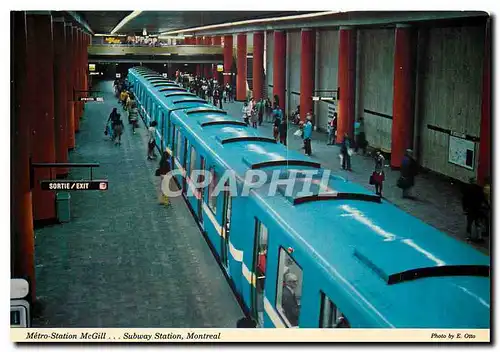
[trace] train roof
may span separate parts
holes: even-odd
[[[490,319],[489,257],[412,216],[359,185],[332,174],[323,179],[325,170],[314,160],[298,152],[289,150],[262,135],[258,130],[237,124],[241,119],[222,112],[208,104],[172,112],[173,116],[227,169],[233,170],[242,181],[248,169],[260,169],[266,171],[281,169],[283,178],[292,170],[299,174],[299,180],[290,194],[285,194],[285,189],[278,187],[278,196],[268,197],[269,183],[254,191],[255,200],[262,207],[273,213],[278,223],[294,238],[295,242],[316,259],[319,265],[336,279],[347,283],[345,295],[355,296],[389,326],[410,327],[488,328]],[[300,196],[301,183],[300,173],[312,170],[319,171],[313,179],[312,195]],[[167,108],[172,106],[170,99],[157,94]],[[443,297],[442,292],[451,293],[450,297]]]

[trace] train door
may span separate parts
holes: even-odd
[[[222,234],[221,241],[222,239],[221,254],[221,259],[222,263],[227,270],[229,267],[229,259],[228,255],[229,253],[229,243],[231,212],[231,208],[232,206],[230,193],[229,188],[229,181],[226,181],[225,185],[225,189],[223,193],[223,207],[222,230]]]
[[[160,134],[160,149],[163,154],[165,145],[164,147],[165,126],[166,120],[165,122],[165,117],[164,113],[162,109],[160,109],[160,115],[161,113],[160,122],[160,126],[159,130],[161,131]],[[168,139],[168,134],[167,137]]]
[[[203,225],[203,204],[205,191],[205,187],[199,187],[197,191],[199,195],[197,211],[199,220],[201,225]],[[200,156],[200,170],[205,170],[205,160],[203,156]],[[204,174],[203,176],[202,174],[198,176],[198,184],[202,184],[204,181]]]
[[[255,226],[254,249],[253,264],[252,273],[255,273],[256,278],[255,285],[251,284],[251,305],[252,303],[251,311],[253,316],[261,328],[264,323],[264,293],[266,274],[267,251],[268,243],[268,231],[265,225],[260,222],[256,217],[255,219]],[[254,282],[253,277],[252,280]]]
[[[188,171],[186,167],[187,163],[187,159],[188,143],[187,138],[183,137],[183,148],[184,148],[182,152],[182,166],[184,170],[185,173],[183,179],[182,191],[185,196],[186,194]]]

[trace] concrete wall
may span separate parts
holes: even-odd
[[[482,71],[484,51],[484,26],[472,27],[433,28],[429,30],[420,30],[421,58],[419,85],[418,114],[420,130],[420,165],[442,174],[464,181],[471,177],[475,177],[477,170],[477,157],[479,145],[476,142],[475,161],[475,167],[472,171],[457,165],[448,162],[449,134],[429,129],[428,124],[460,133],[478,137],[480,132],[482,82]]]
[[[394,50],[394,29],[367,29],[365,30],[358,30],[358,46],[357,59],[358,63],[357,92],[357,112],[356,119],[362,115],[365,120],[365,131],[368,142],[370,146],[388,151],[391,149],[391,141],[393,90]],[[388,117],[381,116],[376,114],[388,115]]]
[[[286,98],[287,96],[286,110],[288,114],[294,111],[300,103],[300,77],[301,55],[301,32],[299,31],[287,32],[287,44],[288,66],[287,70],[288,74],[286,87],[287,91]]]
[[[266,56],[264,59],[266,63],[265,79],[265,83],[267,90],[268,95],[272,102],[273,82],[273,66],[274,44],[274,32],[266,32]]]
[[[322,30],[318,32],[319,38],[317,51],[318,57],[316,70],[318,71],[317,77],[316,88],[318,90],[336,90],[338,87],[338,53],[339,35],[338,30]],[[328,122],[328,110],[331,109],[331,105],[325,102],[317,102],[315,111],[317,120],[317,127],[325,130]],[[318,92],[318,96],[330,96],[334,93],[322,92]]]

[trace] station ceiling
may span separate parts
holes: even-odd
[[[116,34],[141,34],[144,28],[147,30],[148,34],[157,34],[162,32],[178,30],[195,27],[218,24],[236,21],[293,15],[309,13],[314,11],[205,11],[144,11],[124,25]],[[133,11],[79,11],[78,13],[83,17],[95,33],[108,34],[127,16]]]

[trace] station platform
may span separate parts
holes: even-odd
[[[466,242],[466,218],[462,211],[461,194],[458,184],[454,184],[440,176],[432,173],[421,173],[416,176],[415,186],[412,190],[412,194],[416,199],[402,199],[402,190],[395,185],[401,173],[397,170],[392,170],[389,165],[389,160],[386,160],[385,177],[383,192],[384,199],[392,203],[408,213],[433,226],[441,231],[462,241]],[[320,163],[324,167],[348,180],[355,182],[375,192],[374,186],[369,185],[369,178],[374,169],[373,157],[355,153],[351,158],[352,173],[342,169],[339,156],[340,152],[340,146],[332,145],[327,145],[327,133],[314,131],[311,144],[312,148],[312,158]],[[303,140],[293,134],[299,127],[295,125],[290,125],[288,132],[288,140],[287,144],[290,149],[302,152]],[[242,118],[242,112],[243,102],[233,102],[223,103],[223,109],[233,116]],[[489,255],[490,249],[489,237],[482,243],[468,243],[472,246],[484,253]],[[258,128],[263,134],[269,137],[273,136],[272,123],[264,122]]]
[[[172,199],[169,207],[158,204],[159,178],[154,175],[159,161],[147,161],[147,131],[144,125],[133,134],[125,114],[112,93],[112,82],[102,82],[93,89],[103,91],[104,103],[87,103],[76,139],[76,148],[70,154],[70,162],[98,162],[101,167],[94,169],[94,179],[109,179],[109,191],[71,192],[71,222],[35,230],[35,257],[37,284],[37,294],[42,306],[42,314],[34,319],[33,327],[73,327],[232,328],[244,314],[217,262],[182,197]],[[121,145],[116,147],[104,133],[105,124],[113,107],[118,107],[125,124]],[[89,170],[72,168],[69,179],[89,178]]]

